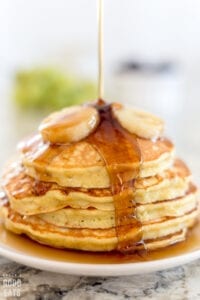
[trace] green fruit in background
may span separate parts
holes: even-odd
[[[38,69],[40,68],[27,71],[21,71],[17,73],[15,83],[14,92],[14,96],[16,104],[20,107],[26,109],[34,109],[51,110],[63,108],[63,107],[82,103],[86,101],[96,99],[96,86],[93,82],[89,82],[84,80],[78,80],[66,75],[59,71],[54,69]]]

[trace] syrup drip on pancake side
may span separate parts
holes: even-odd
[[[122,128],[118,122],[112,117],[111,105],[107,104],[104,101],[100,100],[94,105],[99,112],[100,118],[100,123],[96,131],[89,136],[86,140],[98,151],[105,162],[109,174],[114,201],[115,209],[116,233],[118,240],[117,250],[124,252],[134,252],[137,244],[142,242],[142,226],[136,215],[136,205],[134,201],[134,181],[139,175],[142,161],[140,148],[139,147],[136,136],[130,134]]]

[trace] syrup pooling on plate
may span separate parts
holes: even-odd
[[[116,233],[118,240],[117,250],[124,252],[130,252],[135,250],[135,245],[142,242],[142,226],[136,215],[136,205],[134,201],[134,181],[139,175],[142,161],[141,152],[135,136],[125,131],[113,117],[112,112],[112,106],[100,100],[94,105],[99,112],[100,118],[100,123],[95,132],[90,135],[87,139],[91,145],[93,145],[100,154],[104,160],[109,174],[114,201],[115,209],[115,213]]]
[[[19,236],[12,233],[6,230],[0,222],[0,245],[5,245],[13,250],[18,251],[27,255],[33,256],[37,258],[41,258],[50,260],[55,262],[60,261],[64,263],[67,262],[79,263],[94,264],[111,264],[136,263],[152,261],[173,257],[181,255],[186,255],[191,252],[200,250],[200,222],[189,232],[186,240],[178,244],[170,245],[172,246],[166,248],[153,251],[137,251],[136,253],[128,255],[123,255],[120,253],[115,251],[101,253],[77,251],[73,250],[65,250],[57,249],[42,245],[38,243],[31,240],[25,236]]]

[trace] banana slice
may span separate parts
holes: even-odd
[[[65,143],[76,142],[81,140],[88,136],[90,133],[94,131],[97,126],[99,122],[99,116],[98,112],[94,107],[84,106],[75,106],[68,108],[66,108],[58,112],[52,114],[45,119],[43,121],[39,127],[39,130],[42,136],[44,141],[47,141],[53,143]]]
[[[163,132],[164,128],[164,123],[162,120],[155,116],[149,113],[131,108],[124,107],[122,106],[117,103],[112,105],[112,109],[113,115],[118,121],[124,129],[125,129],[131,133],[135,134],[140,137],[148,139],[155,139],[161,136]]]

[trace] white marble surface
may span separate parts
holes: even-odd
[[[39,299],[51,300],[64,299],[98,300],[129,299],[133,299],[144,300],[148,299],[159,300],[169,299],[176,300],[184,300],[189,299],[193,300],[200,299],[200,260],[188,265],[165,271],[144,275],[137,276],[102,278],[93,278],[62,275],[45,272],[23,266],[0,257],[0,299],[22,299],[26,300]],[[200,103],[198,99],[200,96],[200,91],[196,90],[182,103],[181,112],[177,115],[171,115],[165,114],[168,122],[168,134],[173,137],[176,143],[178,152],[186,159],[195,175],[197,181],[200,182],[200,118],[199,114],[200,110]],[[17,141],[25,134],[36,128],[36,124],[29,120],[28,114],[22,116],[15,112],[11,106],[8,98],[7,89],[1,91],[0,106],[0,118],[1,122],[0,127],[1,146],[0,153],[0,168],[4,163],[14,152],[14,148]],[[11,286],[7,286],[10,282]]]

